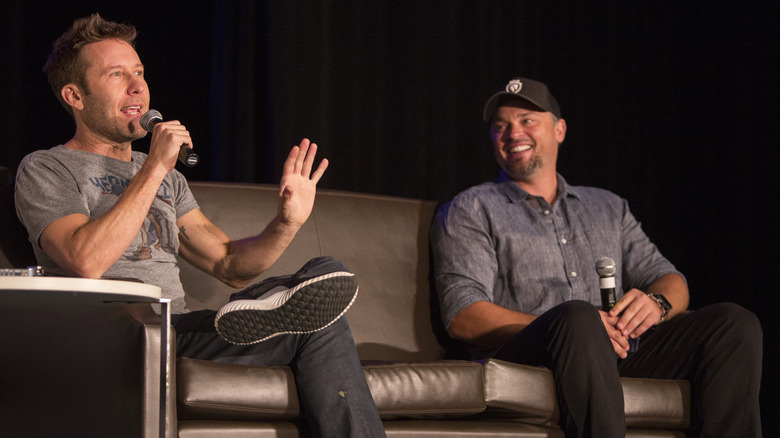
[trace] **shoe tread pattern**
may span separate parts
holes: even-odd
[[[313,282],[296,291],[289,300],[276,309],[266,310],[245,309],[232,311],[224,314],[216,321],[217,330],[224,339],[234,344],[244,345],[257,343],[282,334],[298,334],[315,332],[323,329],[330,325],[346,312],[356,298],[358,286],[354,274],[336,276]]]

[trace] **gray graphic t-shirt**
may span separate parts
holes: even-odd
[[[53,222],[71,214],[82,214],[94,220],[112,208],[147,158],[146,154],[134,150],[131,163],[88,152],[73,150],[61,145],[51,149],[33,152],[24,159],[19,167],[16,184],[16,211],[28,231],[38,262],[48,273],[64,273],[39,246],[39,239],[44,229]],[[165,298],[171,298],[173,313],[183,313],[187,311],[176,257],[179,246],[177,218],[198,207],[183,175],[174,169],[165,178],[135,239],[122,256],[109,269],[103,276],[131,278],[161,287]]]

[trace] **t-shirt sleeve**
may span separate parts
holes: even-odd
[[[185,177],[178,171],[174,169],[169,175],[171,179],[171,183],[174,189],[175,197],[176,218],[178,219],[190,211],[200,208],[190,189]]]
[[[53,222],[59,219],[72,214],[83,214],[89,217],[89,209],[79,191],[78,185],[71,174],[60,161],[43,154],[32,154],[24,159],[18,168],[15,190],[15,203],[18,216],[27,229],[32,243],[37,246],[37,242],[44,229]]]

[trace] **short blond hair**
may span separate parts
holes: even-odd
[[[53,91],[63,107],[73,116],[73,110],[65,101],[61,95],[62,88],[69,83],[74,83],[83,89],[85,93],[89,95],[89,89],[86,80],[86,66],[79,56],[81,50],[85,45],[109,39],[118,39],[126,42],[134,47],[137,32],[134,26],[118,23],[103,19],[99,14],[95,13],[88,17],[80,18],[74,21],[70,29],[63,34],[53,43],[51,52],[44,66],[43,70],[46,74]]]

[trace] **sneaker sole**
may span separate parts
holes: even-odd
[[[358,287],[355,275],[349,272],[333,272],[306,281],[287,291],[273,294],[267,299],[235,300],[222,307],[215,318],[215,326],[219,334],[226,340],[234,344],[243,345],[258,343],[278,335],[312,333],[328,327],[346,312],[357,297]]]

